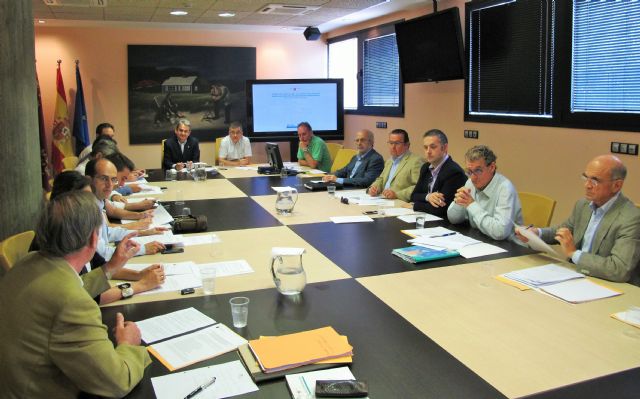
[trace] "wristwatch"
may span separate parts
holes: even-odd
[[[122,283],[117,285],[117,287],[121,290],[122,298],[125,299],[131,297],[134,293],[134,291],[131,284],[129,283]]]

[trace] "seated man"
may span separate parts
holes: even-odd
[[[116,167],[106,158],[91,161],[87,166],[87,174],[91,179],[92,190],[101,211],[105,213],[105,218],[103,226],[100,230],[98,246],[96,251],[105,261],[109,260],[114,252],[114,248],[109,245],[110,242],[118,242],[131,231],[120,227],[110,227],[106,219],[107,216],[112,217],[116,211],[128,212],[130,211],[116,210],[108,199],[113,189],[118,183]],[[136,255],[154,254],[164,249],[164,245],[156,241],[153,241],[142,246]],[[154,228],[147,230],[139,230],[138,235],[142,236],[159,234],[166,229],[160,228]]]
[[[250,164],[252,154],[251,145],[249,139],[243,136],[243,131],[241,123],[237,122],[234,122],[230,124],[228,131],[229,134],[221,140],[218,157],[219,157],[219,165],[224,166],[237,166]]]
[[[96,139],[91,147],[92,149],[88,156],[79,159],[79,162],[75,169],[77,171],[81,174],[85,176],[85,168],[89,161],[105,157],[115,153],[119,152],[116,142],[108,136],[100,136],[100,138]]]
[[[491,149],[483,145],[471,147],[465,154],[466,174],[469,178],[463,187],[458,189],[454,198],[447,211],[447,216],[451,224],[457,224],[468,220],[471,226],[478,229],[483,233],[496,240],[509,239],[516,242],[513,223],[522,224],[522,211],[518,195],[514,186],[508,179],[496,171],[496,156]]]
[[[466,183],[466,177],[462,168],[448,155],[448,140],[446,135],[438,129],[433,129],[426,132],[423,136],[424,151],[427,162],[422,166],[419,179],[411,195],[414,210],[426,212],[447,220],[447,208],[454,198],[457,189]]]
[[[373,149],[374,143],[374,136],[371,131],[364,129],[357,132],[355,141],[358,152],[345,167],[336,171],[334,175],[327,175],[323,177],[323,181],[328,182],[336,182],[346,186],[367,187],[381,174],[384,167],[384,161],[381,155]]]
[[[308,122],[300,122],[297,128],[299,140],[299,147],[297,155],[298,162],[302,166],[306,166],[326,172],[330,171],[332,162],[330,154],[325,143],[321,138],[314,135],[311,127]]]
[[[95,131],[95,137],[94,142],[99,140],[102,137],[108,137],[115,141],[114,137],[115,133],[114,126],[107,122],[98,124]],[[88,146],[82,150],[78,157],[80,160],[87,159],[89,155],[92,150],[92,146]]]
[[[395,129],[390,133],[388,142],[390,150],[391,158],[386,161],[384,169],[382,173],[372,184],[367,191],[369,195],[374,196],[381,195],[388,199],[399,199],[403,201],[408,202],[417,182],[423,162],[420,158],[409,151],[410,144],[408,133],[402,129]]]
[[[146,349],[140,345],[142,335],[134,322],[125,322],[122,314],[118,312],[114,331],[116,346],[109,340],[106,327],[102,323],[102,316],[99,308],[82,286],[78,273],[94,254],[102,221],[94,196],[81,190],[61,195],[49,203],[41,215],[36,234],[40,251],[31,253],[17,263],[0,281],[0,339],[3,343],[0,347],[0,384],[4,397],[17,398],[68,398],[77,397],[81,391],[105,397],[121,397],[129,393],[143,377],[145,367],[152,363]]]
[[[577,202],[570,217],[558,226],[539,229],[531,228],[548,244],[560,244],[563,252],[576,266],[577,271],[584,274],[617,282],[628,282],[640,286],[640,269],[638,265],[640,261],[640,210],[621,192],[627,172],[626,167],[616,156],[604,155],[595,158],[588,163],[582,176],[585,188],[585,197]],[[526,242],[525,238],[516,230],[517,237]]]
[[[142,191],[137,184],[125,184],[135,167],[134,163],[122,153],[119,152],[106,157],[110,161],[116,166],[118,180],[119,180],[118,186],[112,193],[110,199],[112,204],[117,208],[135,212],[148,210],[154,207],[156,200],[154,199],[145,199],[141,201],[129,203],[125,197],[123,196]]]
[[[200,158],[199,141],[195,138],[190,136],[191,131],[189,119],[180,119],[175,128],[175,135],[164,142],[164,152],[162,169],[172,169],[181,170],[186,167],[190,166],[195,162],[199,162]]]

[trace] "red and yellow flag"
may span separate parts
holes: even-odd
[[[60,65],[61,61],[58,61],[56,84],[57,92],[52,134],[52,161],[54,170],[57,175],[64,169],[63,158],[69,156],[74,156],[73,148],[72,144],[71,131],[69,127],[69,122],[67,104],[64,85],[61,73]]]

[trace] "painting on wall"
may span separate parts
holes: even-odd
[[[128,45],[128,99],[130,144],[144,144],[157,143],[172,136],[177,121],[182,118],[188,119],[191,124],[192,135],[202,142],[209,142],[227,134],[229,123],[236,121],[241,122],[245,127],[246,115],[245,81],[256,78],[256,48],[249,47],[169,46],[165,45]]]

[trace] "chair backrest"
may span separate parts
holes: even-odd
[[[351,149],[339,149],[336,155],[335,159],[332,164],[330,171],[332,173],[346,166],[355,155],[357,155],[357,150]]]
[[[69,157],[64,157],[62,161],[64,166],[65,171],[66,170],[74,170],[78,164],[79,160],[79,158],[75,156],[67,156]]]
[[[640,208],[640,203],[637,203],[635,204],[637,208]]]
[[[548,227],[550,224],[556,204],[555,200],[549,197],[535,193],[525,192],[520,192],[518,193],[522,207],[523,218],[525,225],[533,225],[537,227]]]
[[[214,165],[216,165],[218,163],[219,151],[222,139],[223,139],[223,137],[220,137],[216,138],[214,150]]]
[[[26,255],[35,235],[34,231],[29,230],[9,237],[0,243],[0,263],[5,271],[8,271],[15,263]]]
[[[161,142],[161,156],[160,161],[161,169],[163,168],[164,156],[164,146],[166,139],[163,139]]]
[[[327,147],[329,151],[332,162],[334,161],[337,155],[338,151],[344,147],[342,144],[336,143],[326,143]]]

